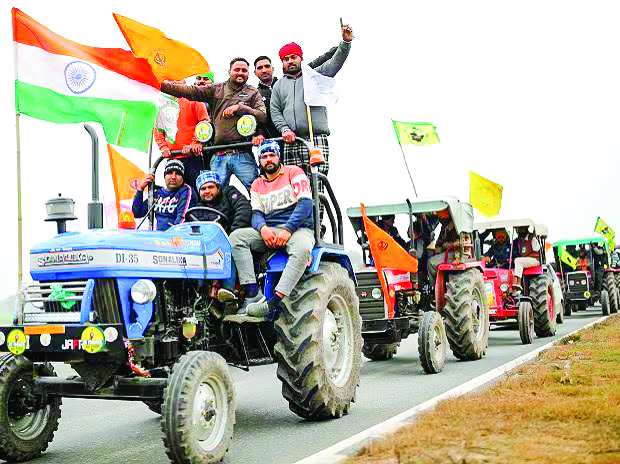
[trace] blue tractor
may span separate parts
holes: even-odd
[[[162,416],[163,441],[170,460],[175,463],[217,463],[223,458],[231,443],[235,418],[235,397],[228,365],[248,370],[251,366],[278,363],[277,375],[282,383],[282,394],[295,414],[313,421],[346,415],[355,396],[361,369],[361,320],[352,267],[342,244],[342,216],[329,182],[313,165],[311,178],[315,208],[315,217],[319,218],[319,203],[324,205],[334,239],[329,243],[322,239],[319,221],[315,221],[316,246],[309,267],[291,296],[284,299],[278,314],[268,320],[237,314],[215,298],[216,282],[231,276],[233,262],[230,241],[217,222],[186,222],[162,232],[147,230],[93,230],[61,233],[31,249],[31,275],[34,282],[24,287],[23,298],[27,304],[19,310],[11,327],[0,327],[0,351],[8,351],[0,357],[0,460],[25,461],[37,457],[51,442],[60,417],[62,397],[110,399],[140,401]],[[287,259],[286,253],[277,252],[263,260],[258,276],[266,296],[272,295]],[[64,379],[57,378],[51,362],[67,362],[79,375]],[[327,195],[320,194],[316,186],[319,179],[325,184]],[[155,172],[161,157],[150,171]]]

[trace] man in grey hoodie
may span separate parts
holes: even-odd
[[[294,43],[289,43],[281,48],[279,55],[283,65],[284,76],[276,82],[273,88],[270,105],[272,121],[284,139],[283,163],[287,165],[295,165],[301,167],[310,176],[309,156],[305,145],[299,142],[295,142],[296,137],[309,139],[310,133],[306,108],[304,101],[304,92],[301,63],[303,59],[303,54],[300,46]],[[318,169],[327,176],[329,151],[327,140],[329,132],[326,107],[311,106],[312,129],[315,140],[315,145],[321,148],[326,162]],[[320,74],[331,77],[335,76],[344,63],[349,53],[353,36],[352,29],[347,25],[341,25],[343,39],[333,56],[315,69]],[[322,192],[322,185],[318,187]]]

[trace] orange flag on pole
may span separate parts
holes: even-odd
[[[139,168],[113,148],[113,146],[108,144],[108,149],[110,161],[110,166],[114,188],[116,203],[117,214],[120,215],[121,211],[121,201],[126,200],[133,200],[138,184],[146,177],[146,173]]]
[[[364,205],[360,203],[360,206],[365,232],[368,238],[371,253],[384,295],[388,295],[388,288],[383,271],[384,268],[395,268],[399,270],[411,272],[417,272],[418,268],[418,262],[417,258],[412,256],[397,243],[390,235],[375,224],[366,214],[366,210]]]
[[[182,42],[167,38],[164,33],[159,30],[118,14],[112,13],[115,19],[131,49],[135,56],[146,59],[151,66],[154,74],[160,82],[165,79],[176,80],[183,79],[190,76],[209,72],[210,68],[207,62],[199,52]]]

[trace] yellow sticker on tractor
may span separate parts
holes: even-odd
[[[28,343],[27,337],[22,330],[18,329],[14,329],[8,334],[6,342],[8,350],[14,355],[20,355],[24,353],[27,347]]]
[[[104,347],[105,343],[105,337],[103,331],[99,327],[93,326],[89,326],[82,332],[80,341],[80,345],[83,350],[89,353],[96,353],[100,351]]]

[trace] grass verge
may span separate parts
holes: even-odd
[[[617,315],[558,343],[555,347],[539,356],[537,360],[514,371],[493,387],[470,395],[443,401],[433,409],[417,416],[415,423],[382,440],[376,441],[345,461],[346,464],[402,463],[423,464],[447,463],[454,464],[544,463],[561,464],[565,463],[602,464],[620,463],[620,316]]]

